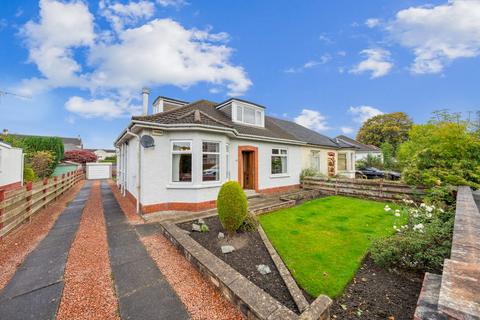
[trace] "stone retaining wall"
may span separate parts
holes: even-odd
[[[451,257],[445,261],[442,275],[426,274],[415,314],[415,320],[432,319],[480,319],[480,213],[473,196],[472,191],[469,187],[463,186],[458,188],[454,230]]]
[[[232,303],[244,314],[247,319],[272,320],[276,319],[295,320],[326,320],[330,319],[329,313],[330,299],[323,295],[319,296],[301,315],[297,315],[224,262],[195,241],[186,233],[174,224],[168,223],[161,223],[160,228],[169,241],[187,258],[200,273],[220,291],[222,295]]]

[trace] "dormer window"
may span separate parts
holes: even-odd
[[[232,120],[236,122],[243,123],[249,125],[259,126],[264,127],[264,110],[261,108],[240,103],[235,103],[234,106],[237,112],[233,113],[236,117]]]

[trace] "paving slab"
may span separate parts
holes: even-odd
[[[140,237],[144,237],[149,236],[156,234],[161,234],[161,231],[159,227],[158,223],[146,223],[148,224],[143,224],[135,225],[135,229]]]
[[[102,204],[106,222],[110,261],[115,288],[119,303],[120,315],[122,319],[142,320],[147,319],[191,319],[184,306],[140,241],[138,234],[145,232],[152,232],[153,227],[138,228],[138,226],[132,227],[128,222],[120,206],[114,197],[110,187],[102,181]]]
[[[70,202],[66,209],[61,213],[54,225],[47,235],[25,259],[17,269],[15,274],[6,286],[0,292],[0,319],[55,319],[63,288],[63,277],[69,250],[77,232],[85,203],[85,201]],[[75,198],[84,197],[90,193],[91,183],[87,181]]]

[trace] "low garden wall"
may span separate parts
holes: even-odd
[[[415,314],[415,320],[438,319],[480,319],[480,213],[473,196],[472,191],[469,187],[463,186],[458,188],[453,239],[450,259],[445,259],[442,275],[426,273]]]
[[[307,189],[319,190],[326,194],[351,196],[371,199],[392,201],[399,200],[406,198],[416,200],[420,200],[425,193],[427,188],[419,186],[413,187],[403,183],[391,181],[381,180],[349,179],[341,178],[305,177],[302,182],[303,189]]]
[[[7,191],[0,191],[0,237],[4,237],[22,223],[29,220],[32,215],[46,206],[68,190],[78,182],[84,179],[84,174],[82,170],[72,172],[34,183],[27,183],[23,188]]]

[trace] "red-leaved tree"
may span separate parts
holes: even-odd
[[[86,150],[69,150],[71,151],[66,151],[64,155],[64,160],[67,161],[72,161],[77,163],[84,164],[83,165],[88,162],[96,162],[97,158],[97,157],[93,152]]]

